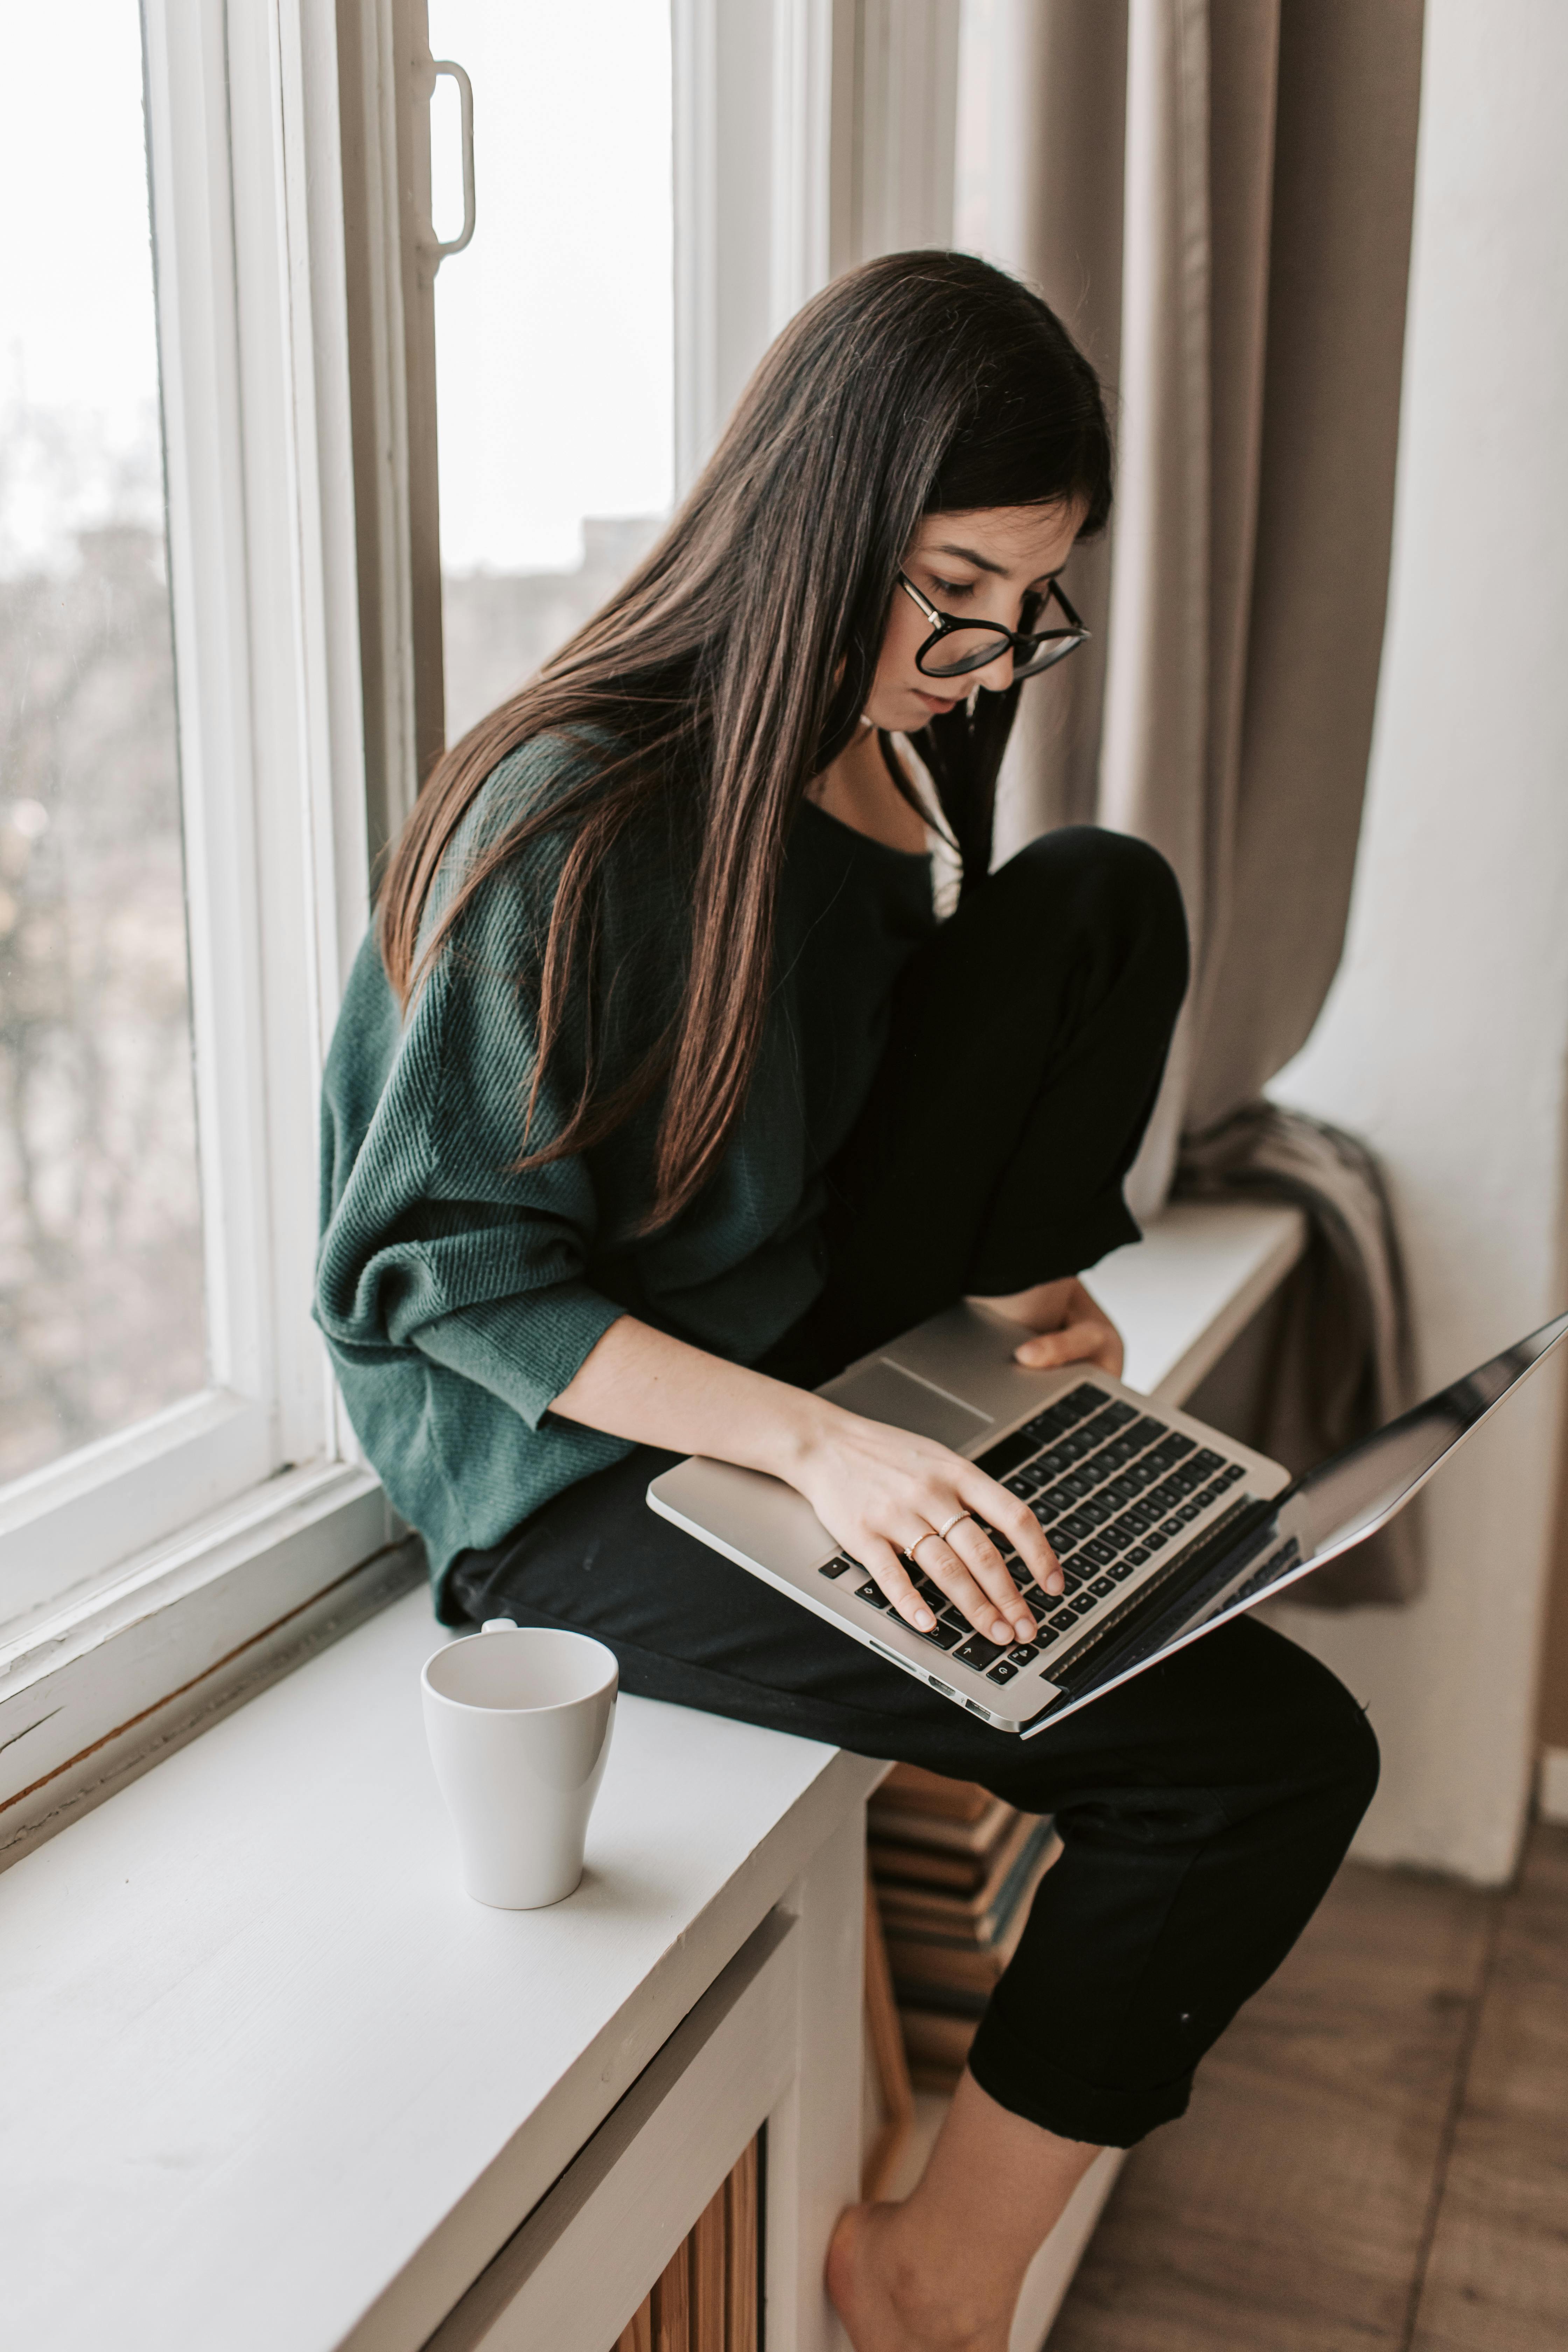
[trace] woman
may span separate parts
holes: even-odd
[[[1026,1746],[966,1715],[648,1511],[651,1475],[694,1451],[773,1472],[796,1486],[911,1624],[931,1622],[907,1563],[923,1569],[989,1639],[1028,1643],[1036,1626],[987,1530],[1000,1531],[1048,1592],[1061,1574],[1026,1508],[959,1455],[832,1406],[811,1391],[846,1362],[962,1296],[983,1297],[1022,1327],[1020,1363],[1121,1365],[1121,1342],[1077,1276],[1136,1231],[1121,1200],[1186,981],[1184,923],[1170,871],[1142,845],[1088,828],[1055,832],[990,873],[994,783],[1022,684],[1082,639],[1056,575],[1110,511],[1110,435],[1094,375],[1042,301],[976,259],[930,252],[881,258],[828,289],[779,338],[689,500],[642,568],[535,679],[442,759],[397,848],[329,1062],[320,1310],[354,1423],[395,1502],[425,1536],[445,1622],[498,1615],[592,1632],[617,1651],[625,1687],[970,1779],[1058,1823],[1065,1845],[989,2010],[923,2182],[905,2204],[847,2213],[830,2255],[829,2285],[856,2347],[1003,2346],[1024,2267],[1095,2154],[1183,2112],[1195,2062],[1285,1954],[1317,1904],[1372,1793],[1376,1752],[1359,1710],[1324,1670],[1255,1622],[1228,1627]],[[962,869],[957,909],[938,922],[928,851],[943,833]]]

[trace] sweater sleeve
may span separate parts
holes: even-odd
[[[363,1360],[411,1348],[494,1393],[535,1429],[621,1308],[591,1286],[584,1273],[599,1232],[599,1208],[588,1167],[577,1157],[517,1173],[537,1039],[528,995],[518,982],[536,879],[503,869],[484,887],[402,1021],[373,940],[361,950],[328,1063],[323,1144],[324,1230],[318,1271],[316,1318],[334,1347]],[[537,1108],[532,1136],[542,1142],[562,1126],[561,1087],[550,1087]],[[567,1044],[563,1085],[572,1087],[574,1056]]]

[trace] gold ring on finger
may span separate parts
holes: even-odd
[[[926,1541],[931,1539],[942,1539],[937,1529],[927,1528],[921,1535],[905,1547],[906,1556],[911,1559],[915,1558],[921,1546]]]
[[[952,1528],[965,1519],[972,1517],[972,1514],[965,1509],[957,1514],[941,1529],[933,1530],[942,1540],[946,1540]]]

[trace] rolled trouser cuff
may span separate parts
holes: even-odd
[[[1194,2074],[1192,2067],[1161,2084],[1135,2088],[1094,2084],[1074,2075],[1042,2054],[1037,2044],[1022,2045],[995,2013],[994,2005],[981,2021],[967,2063],[980,2087],[999,2105],[1065,2139],[1101,2146],[1129,2148],[1159,2126],[1177,2119],[1186,2111]]]

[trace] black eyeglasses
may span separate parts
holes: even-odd
[[[1055,579],[1038,600],[1037,611],[1045,612],[1054,600],[1068,625],[1064,628],[1016,632],[997,624],[956,619],[935,607],[900,570],[897,582],[933,627],[915,656],[921,673],[939,677],[960,677],[989,667],[1009,646],[1014,650],[1014,679],[1037,675],[1068,656],[1086,640],[1090,634]]]

